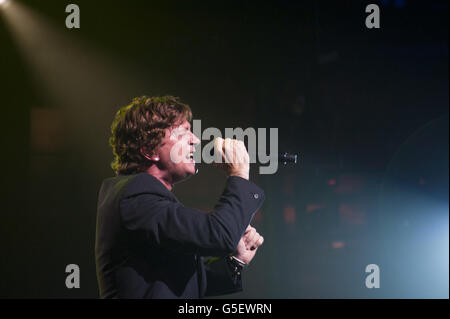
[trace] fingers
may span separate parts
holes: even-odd
[[[236,147],[234,148],[236,157],[235,159],[236,163],[245,163],[246,159],[247,156],[248,158],[248,153],[246,149],[245,145],[243,141],[236,141]],[[248,160],[247,161],[248,163]]]
[[[259,237],[254,246],[250,247],[250,250],[254,250],[260,246],[264,243],[264,238],[263,236],[259,236]]]
[[[248,246],[250,250],[254,250],[256,249],[263,244],[264,240],[264,239],[258,232],[257,235],[254,239]]]
[[[254,237],[257,233],[255,228],[251,227],[251,229],[246,233],[244,237],[244,241],[246,244],[247,248],[250,248],[250,243],[253,243],[253,239]]]
[[[217,137],[214,141],[214,147],[216,151],[220,156],[217,156],[222,159],[222,162],[229,163],[243,163],[248,161],[248,153],[245,146],[244,142],[239,140],[227,138],[223,139],[221,137]]]
[[[246,231],[245,235],[244,236],[244,240],[247,249],[254,250],[256,249],[263,244],[264,240],[264,238],[257,232],[255,228],[249,226]]]
[[[223,145],[225,157],[225,163],[233,163],[234,161],[234,150],[233,146],[234,142],[232,142],[232,140],[228,138],[227,137],[224,141]]]
[[[224,139],[217,137],[214,141],[214,145],[215,157],[214,159],[216,166],[225,171],[228,175],[233,176],[233,175],[241,177],[248,180],[249,179],[250,159],[247,150],[243,141],[228,138]]]

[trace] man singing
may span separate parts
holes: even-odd
[[[95,254],[100,298],[199,298],[242,291],[241,271],[253,258],[263,239],[250,224],[253,216],[264,201],[264,191],[249,180],[249,157],[243,142],[232,139],[215,139],[215,149],[223,159],[217,166],[225,171],[228,176],[224,190],[213,211],[208,213],[183,206],[171,191],[174,184],[196,173],[195,162],[192,155],[200,141],[190,130],[191,109],[173,96],[155,97],[143,97],[133,99],[132,103],[118,111],[113,122],[110,143],[115,157],[111,167],[118,176],[104,180],[100,190],[98,204]],[[181,150],[189,150],[179,158],[179,153],[170,151],[181,144]]]

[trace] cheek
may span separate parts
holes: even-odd
[[[172,167],[175,163],[172,162],[170,154],[170,148],[165,147],[161,149],[160,149],[159,153],[160,161],[162,166],[168,168],[168,167]]]
[[[161,147],[160,154],[161,158],[164,158],[164,160],[170,160],[171,156],[172,147],[173,149],[175,143],[166,143],[162,149]]]

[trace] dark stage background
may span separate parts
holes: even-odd
[[[65,28],[67,1],[14,1],[0,10],[1,173],[0,298],[98,298],[94,258],[96,203],[101,180],[114,174],[109,166],[113,157],[108,146],[109,128],[115,111],[137,95],[177,95],[192,107],[195,119],[202,119],[202,127],[254,127],[279,128],[279,149],[303,154],[302,166],[281,167],[275,175],[257,175],[258,164],[251,167],[252,179],[264,188],[267,200],[252,222],[266,240],[244,277],[244,292],[231,296],[238,298],[448,298],[448,213],[448,122],[448,1],[221,1],[215,2],[93,1],[77,0],[81,13],[81,29]],[[203,164],[198,175],[175,187],[174,192],[185,205],[210,211],[223,189],[225,175]],[[81,268],[81,288],[67,290],[65,266],[74,263]],[[372,2],[380,6],[381,29],[367,29],[365,7]],[[377,264],[380,269],[380,289],[367,289],[365,283],[367,264]]]

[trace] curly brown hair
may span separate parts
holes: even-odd
[[[111,165],[116,174],[132,174],[141,172],[147,169],[151,163],[141,152],[141,148],[148,154],[154,152],[160,145],[162,140],[165,135],[165,129],[180,124],[186,120],[191,121],[192,117],[192,113],[189,106],[181,102],[178,97],[170,96],[154,97],[143,96],[134,98],[130,104],[118,110],[111,126],[111,135],[109,142],[114,154],[114,159]]]

